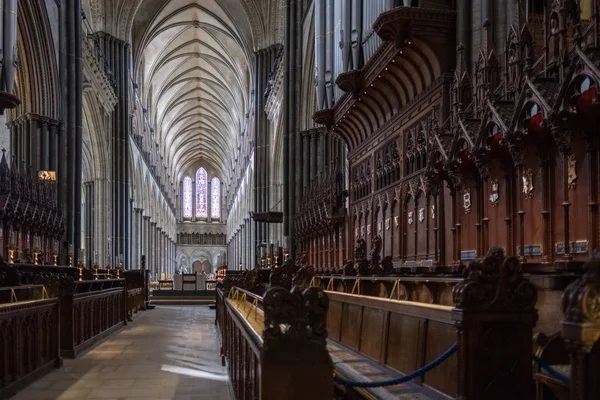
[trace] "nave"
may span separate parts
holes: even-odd
[[[64,360],[64,366],[43,377],[15,396],[12,400],[40,400],[129,399],[164,400],[168,399],[185,400],[233,399],[226,370],[221,364],[218,341],[214,323],[215,313],[206,306],[161,306],[151,310],[139,313],[133,322],[74,360]]]

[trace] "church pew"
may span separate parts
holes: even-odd
[[[49,372],[54,368],[60,367],[59,346],[59,303],[57,298],[40,300],[29,300],[0,305],[0,399],[9,398],[17,392]]]
[[[327,330],[336,350],[347,348],[348,352],[362,356],[365,362],[374,361],[390,369],[408,374],[431,362],[454,344],[458,345],[457,353],[435,368],[417,378],[415,382],[434,389],[452,398],[477,399],[531,399],[534,395],[532,376],[532,331],[536,321],[536,288],[521,275],[519,262],[514,257],[504,259],[500,249],[493,249],[485,259],[474,262],[467,267],[466,278],[454,286],[453,307],[362,296],[345,293],[326,292],[330,300],[327,322]],[[336,371],[348,376],[340,367]]]
[[[333,396],[332,365],[325,344],[326,335],[325,326],[325,318],[327,311],[327,298],[320,289],[312,288],[308,289],[303,293],[297,292],[293,294],[287,290],[279,287],[270,288],[263,298],[250,292],[235,288],[225,288],[220,284],[216,291],[217,321],[221,334],[222,354],[227,363],[228,369],[236,399],[285,400],[331,400]]]
[[[598,375],[600,367],[600,251],[596,250],[584,267],[587,272],[580,278],[567,287],[563,295],[562,304],[563,317],[562,324],[562,335],[566,343],[570,358],[570,400],[596,400],[600,398],[600,382]]]

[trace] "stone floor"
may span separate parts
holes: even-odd
[[[33,384],[13,398],[13,400],[96,399],[165,399],[186,400],[233,399],[226,368],[221,366],[217,333],[214,323],[215,311],[205,306],[160,306],[153,310],[142,312],[130,324],[75,360],[65,360],[63,368],[54,371]]]

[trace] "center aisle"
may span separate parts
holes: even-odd
[[[233,399],[226,367],[221,367],[220,350],[215,323],[215,311],[205,306],[160,306],[152,310],[140,312],[133,322],[75,360],[65,360],[64,367],[49,374],[33,384],[13,398],[14,400],[95,399],[163,399],[186,400]]]

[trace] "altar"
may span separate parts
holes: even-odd
[[[186,291],[191,291],[206,290],[206,275],[201,274],[175,274],[173,277],[173,290]]]

